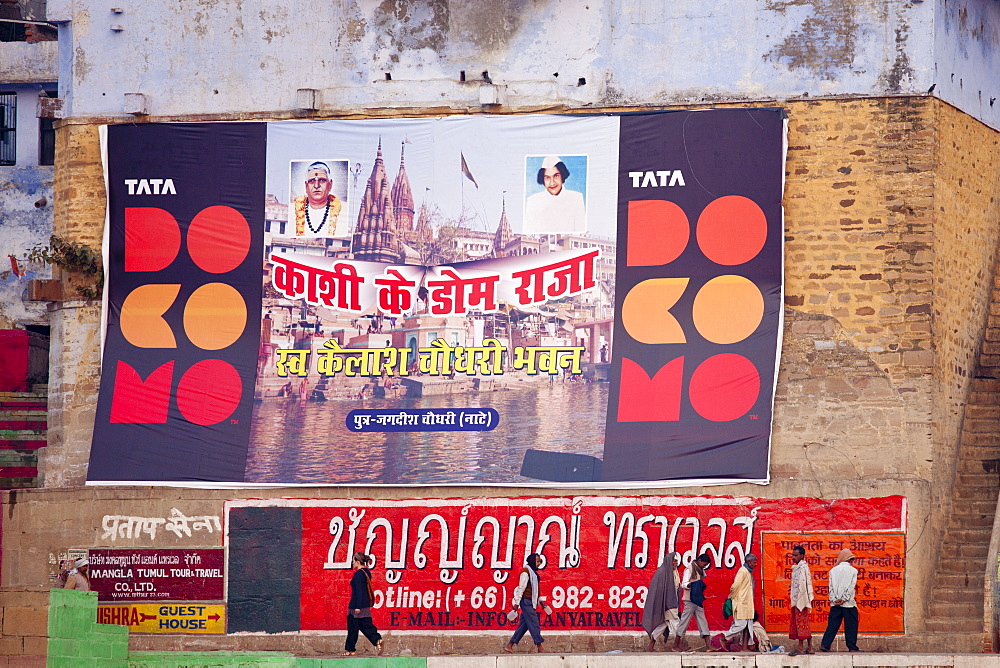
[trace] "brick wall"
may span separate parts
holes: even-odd
[[[974,372],[987,317],[992,327],[1000,323],[1000,313],[990,313],[988,307],[993,288],[1000,224],[1000,135],[951,106],[941,103],[936,106],[935,128],[938,134],[938,155],[935,183],[935,275],[933,315],[938,362],[933,371],[936,401],[933,416],[936,439],[946,445],[955,442],[961,425],[964,404]],[[942,475],[949,476],[955,462],[951,458],[941,457]]]

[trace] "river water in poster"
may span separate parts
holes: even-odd
[[[300,402],[296,399],[270,401],[256,405],[247,474],[247,482],[428,484],[452,482],[460,477],[472,483],[538,482],[519,474],[525,451],[537,440],[543,440],[551,450],[600,456],[603,446],[604,417],[608,391],[607,383],[578,383],[557,381],[532,383],[530,388],[468,394],[394,400],[366,400],[364,408],[392,407],[401,409],[482,407],[496,409],[503,417],[493,432],[455,432],[353,433],[342,429],[348,412],[360,407],[353,401]],[[336,439],[329,439],[332,424],[342,432]]]

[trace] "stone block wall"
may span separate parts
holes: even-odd
[[[49,600],[48,591],[38,588],[0,588],[0,666],[4,666],[8,657],[17,657],[18,665],[44,667],[47,652],[48,632],[47,620]]]
[[[904,493],[909,503],[907,631],[922,632],[922,608],[936,565],[937,547],[948,511],[963,413],[986,321],[1000,318],[989,310],[1000,230],[1000,157],[998,133],[932,96],[788,101],[782,104],[789,116],[786,194],[785,325],[775,412],[770,485],[763,495],[833,498]],[[92,503],[142,497],[143,503],[217,507],[225,497],[202,490],[72,490],[84,482],[99,375],[99,306],[84,302],[68,302],[53,311],[49,445],[39,463],[41,479],[51,494],[42,515],[60,523],[32,540],[40,553],[59,548],[58,537],[72,522],[83,522],[94,532]],[[97,127],[101,119],[74,119],[61,125],[57,132],[56,233],[77,242],[99,245],[104,219],[104,192]],[[4,554],[4,584],[35,582],[45,577],[44,561]],[[518,494],[520,489],[419,489],[420,496],[480,496]],[[762,494],[760,487],[738,486],[722,488],[658,489],[657,493]],[[418,496],[411,490],[360,489],[350,492],[358,497]],[[9,523],[27,529],[33,521],[19,511]],[[336,489],[299,494],[321,497],[345,493]]]
[[[951,106],[938,103],[934,125],[938,136],[934,204],[935,227],[934,232],[935,271],[933,320],[938,361],[932,374],[936,399],[932,416],[936,438],[944,443],[953,442],[962,424],[963,406],[971,386],[980,352],[996,355],[1000,350],[994,341],[983,342],[985,328],[1000,325],[1000,313],[991,305],[1000,287],[994,285],[1000,227],[1000,135]],[[942,456],[943,475],[948,476],[955,463]],[[942,486],[936,491],[947,492]]]

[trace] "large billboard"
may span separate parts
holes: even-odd
[[[718,110],[565,116],[478,116],[301,122],[110,125],[104,131],[108,198],[106,328],[101,387],[88,481],[271,484],[526,484],[618,487],[768,480],[769,442],[782,313],[784,115],[777,109]]]

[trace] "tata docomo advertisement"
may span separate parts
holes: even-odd
[[[621,488],[768,480],[772,406],[781,332],[785,118],[778,109],[725,109],[627,114],[490,116],[241,123],[126,124],[103,127],[108,197],[106,330],[100,393],[88,477],[90,484],[155,483],[269,485],[525,485]]]

